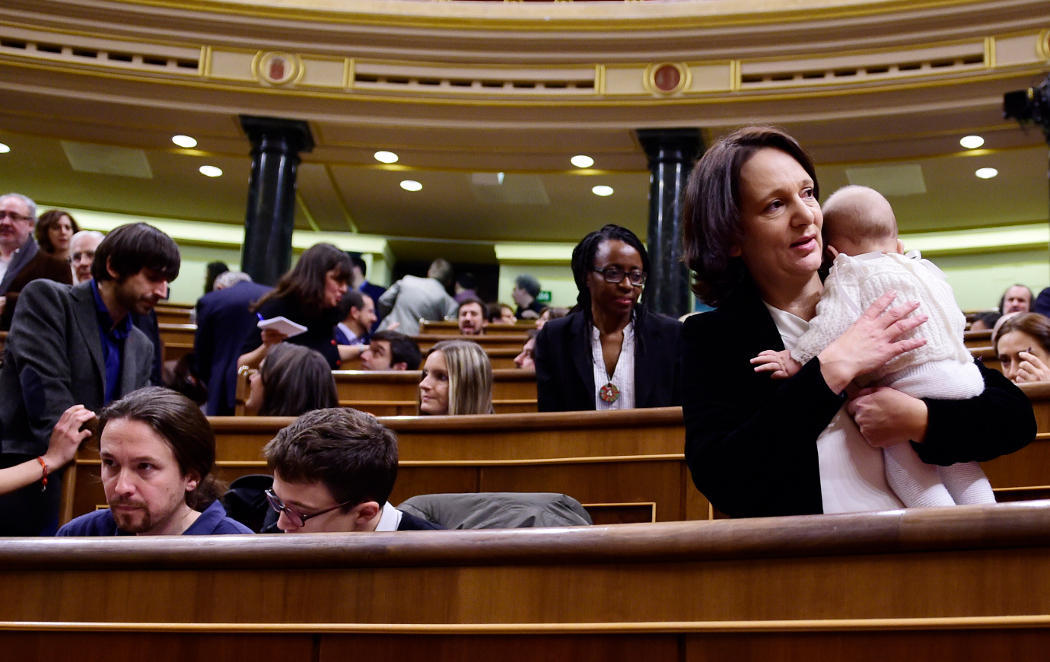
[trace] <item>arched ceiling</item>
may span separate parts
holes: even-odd
[[[825,192],[859,178],[912,186],[890,196],[905,232],[1042,222],[1047,219],[1047,150],[1041,132],[1002,118],[1002,93],[1038,84],[1050,70],[1050,2],[1030,0],[914,2],[773,2],[735,1],[541,3],[296,0],[263,3],[70,0],[7,0],[0,8],[0,140],[13,148],[0,162],[4,188],[27,192],[42,203],[150,216],[242,224],[249,166],[249,146],[237,121],[240,113],[307,120],[317,144],[300,167],[297,226],[388,236],[397,258],[427,258],[438,239],[451,259],[493,260],[492,243],[512,241],[574,241],[600,222],[617,222],[644,233],[647,219],[648,164],[634,132],[638,128],[698,127],[707,142],[743,122],[774,122],[790,130],[814,155]],[[661,62],[676,65],[686,85],[668,95],[652,90],[650,70]],[[269,54],[283,54],[297,78],[267,83],[258,66]],[[966,153],[957,141],[971,132],[985,136],[985,149]],[[575,171],[567,158],[582,151],[597,159],[593,170]],[[378,149],[392,149],[402,157],[396,166],[381,166],[371,156]],[[176,132],[196,136],[198,148],[182,151],[169,141]],[[978,181],[972,171],[987,164],[1000,169],[996,180]],[[220,166],[226,175],[208,180],[196,172],[204,162]],[[397,185],[406,176],[424,183],[422,192],[405,193]],[[590,194],[593,184],[611,185],[617,193],[606,199]]]

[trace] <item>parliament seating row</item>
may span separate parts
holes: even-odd
[[[520,320],[514,324],[490,323],[485,327],[485,335],[491,336],[498,335],[508,335],[523,336],[530,330],[535,328],[535,320]],[[459,335],[458,322],[452,320],[430,321],[421,319],[420,328],[420,333],[424,335]]]
[[[253,536],[9,539],[0,549],[0,645],[9,659],[38,659],[47,651],[75,651],[78,659],[114,662],[213,659],[336,661],[353,658],[408,662],[495,659],[507,662],[542,659],[677,662],[846,659],[873,662],[888,659],[953,660],[1044,660],[1050,637],[1050,579],[1050,502],[834,515],[535,529]]]
[[[339,370],[332,373],[336,383],[340,405],[352,407],[380,416],[393,416],[416,415],[418,386],[422,371],[355,371]],[[513,368],[493,370],[493,404],[496,413],[518,413],[535,412],[537,397],[534,371]],[[243,404],[248,394],[247,376],[242,376],[238,382],[237,397],[237,413],[243,413]]]
[[[680,407],[607,412],[577,412],[475,416],[386,418],[381,420],[399,435],[400,473],[392,500],[397,502],[415,494],[446,492],[511,491],[548,491],[568,493],[588,507],[596,521],[664,521],[713,518],[716,513],[693,486],[683,457],[684,431]],[[1032,399],[1040,430],[1038,438],[1022,450],[982,464],[1000,501],[1050,497],[1050,383],[1023,387]],[[217,436],[217,475],[227,481],[244,474],[266,472],[260,449],[292,418],[244,417],[215,417],[210,419]],[[70,488],[66,490],[65,519],[90,510],[103,501],[97,478],[98,465],[97,452],[85,447],[69,474]]]

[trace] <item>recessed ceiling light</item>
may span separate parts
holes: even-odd
[[[174,135],[171,139],[173,143],[180,147],[188,149],[196,147],[198,143],[196,139],[190,136],[180,134],[178,135]]]
[[[984,179],[990,179],[996,177],[998,174],[998,170],[994,168],[990,167],[985,167],[979,169],[975,171],[975,175],[979,178]]]
[[[400,182],[400,186],[403,190],[414,192],[422,190],[422,185],[420,182],[413,180],[404,180]]]
[[[570,158],[570,163],[576,167],[581,168],[589,168],[594,165],[595,162],[593,158],[587,155],[579,154]]]
[[[396,163],[399,159],[398,154],[388,151],[376,151],[373,156],[376,160],[382,163],[387,164]]]
[[[224,173],[221,169],[215,166],[208,165],[200,166],[199,171],[202,175],[213,178],[221,176]]]
[[[605,197],[613,195],[614,191],[612,187],[604,185],[597,185],[592,188],[593,193],[598,196]]]
[[[985,142],[982,136],[975,135],[967,135],[960,139],[960,145],[967,149],[976,149],[981,147]]]
[[[0,154],[8,153],[12,150],[11,149],[7,144],[1,143],[0,144]]]

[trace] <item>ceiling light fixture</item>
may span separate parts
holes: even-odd
[[[994,168],[990,167],[985,167],[979,169],[975,171],[975,175],[979,178],[984,179],[990,179],[996,177],[998,174],[998,170]]]
[[[190,136],[180,134],[172,136],[171,141],[178,146],[187,149],[191,149],[197,146],[198,142],[196,139]]]
[[[1,143],[0,143],[0,154],[10,153],[11,149],[7,144]]]
[[[391,164],[396,163],[399,159],[398,154],[388,151],[376,151],[373,156],[378,161],[385,164]]]
[[[204,176],[213,178],[222,176],[223,172],[220,168],[210,165],[204,165],[199,167],[199,172]]]
[[[594,165],[595,161],[593,158],[587,155],[579,154],[570,158],[570,163],[577,168],[589,168]]]
[[[422,189],[422,185],[420,182],[413,180],[404,180],[399,183],[401,188],[407,191],[414,192],[420,191]]]
[[[985,140],[981,136],[975,135],[967,135],[960,139],[960,145],[967,149],[977,149],[984,145]]]
[[[597,185],[592,188],[592,193],[598,196],[603,197],[607,197],[613,195],[614,191],[612,187],[604,185]]]

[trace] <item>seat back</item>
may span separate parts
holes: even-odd
[[[576,526],[593,524],[589,514],[576,499],[560,493],[491,492],[487,493],[460,493],[419,495],[408,499],[397,507],[403,511],[439,524],[448,529],[516,528]]]

